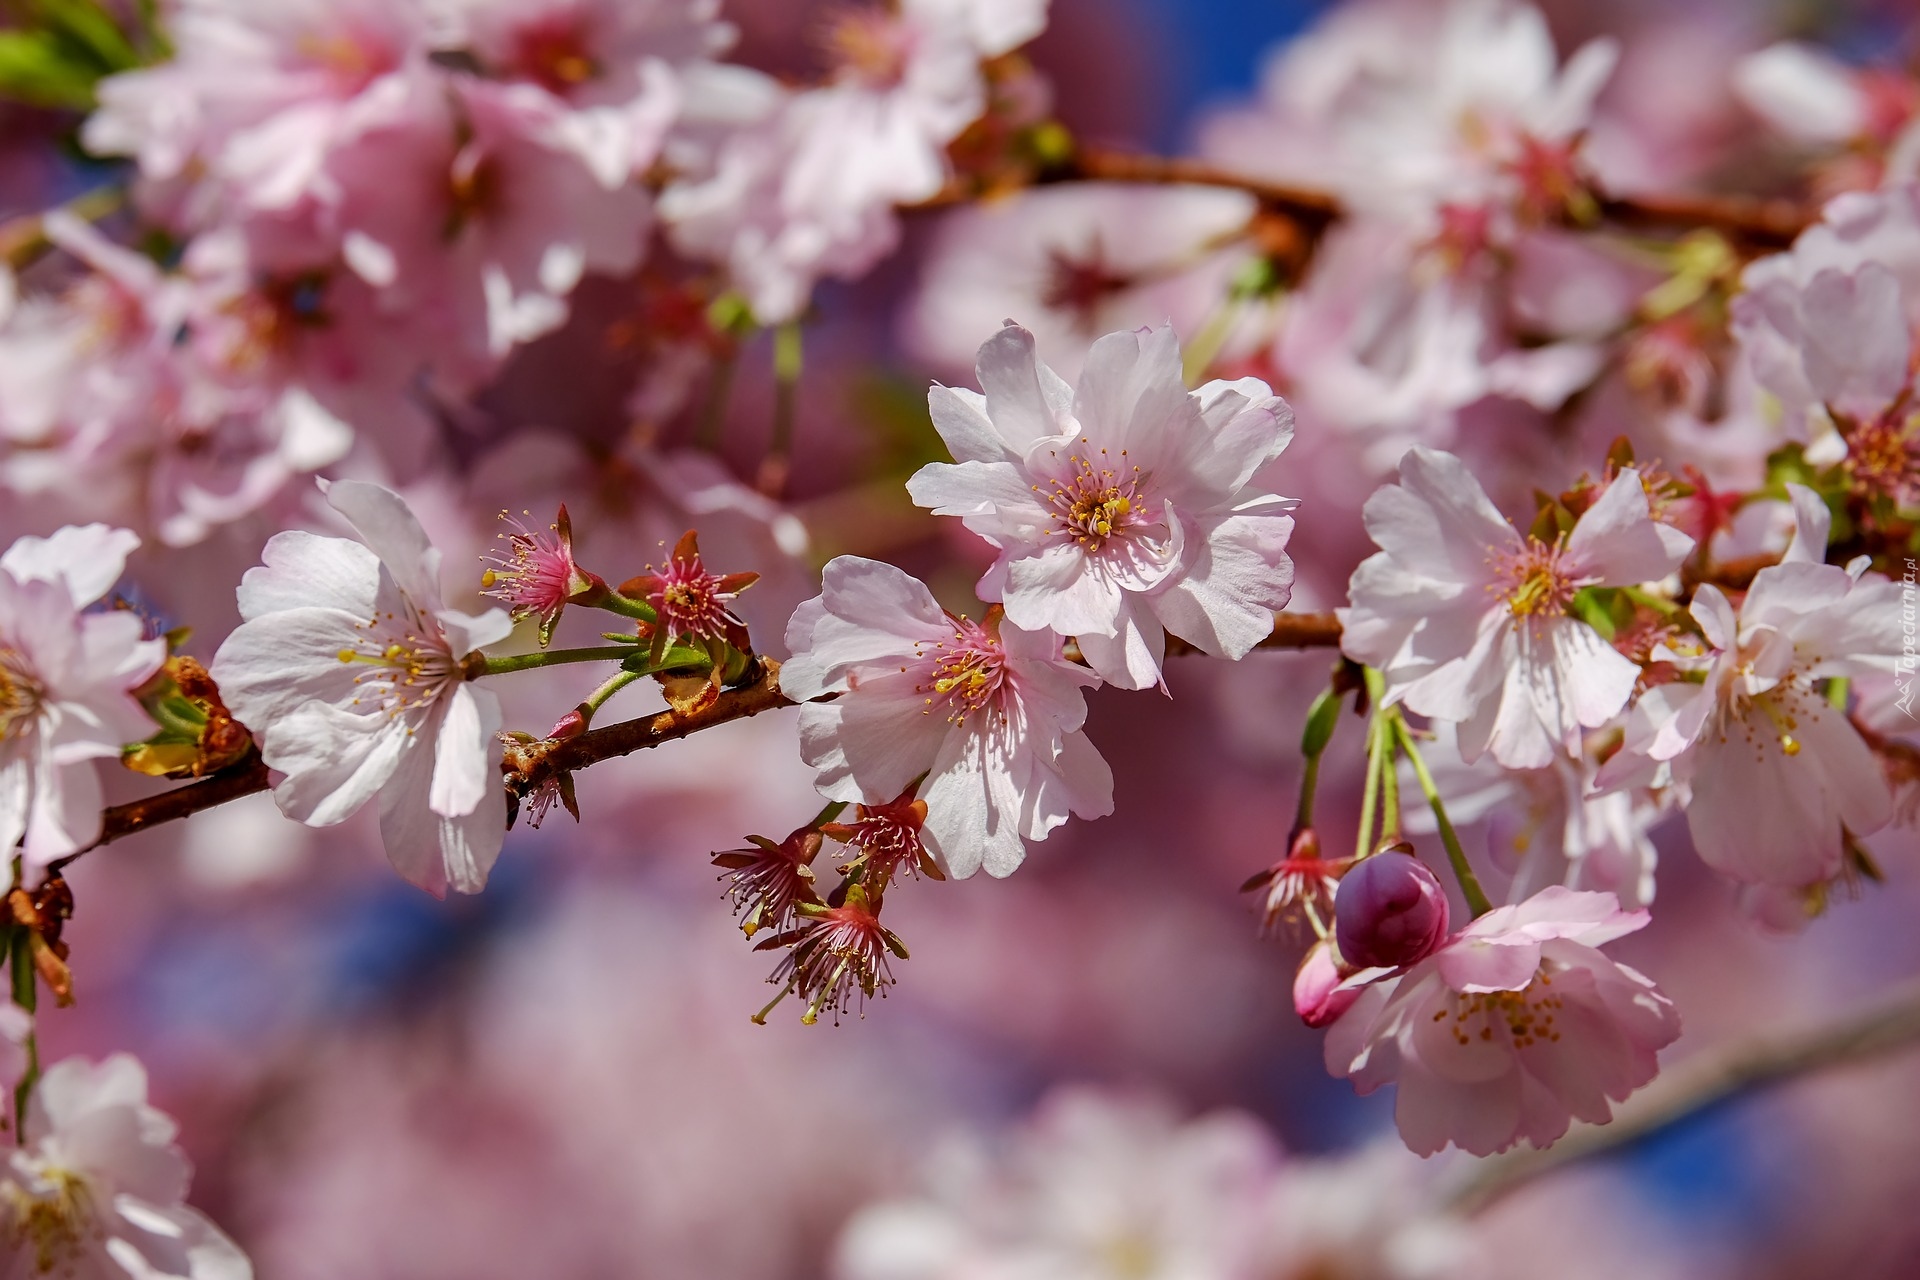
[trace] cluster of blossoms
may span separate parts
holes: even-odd
[[[771,982],[809,1024],[866,1010],[910,954],[886,906],[902,882],[1008,877],[1067,824],[1129,813],[1088,722],[1105,689],[1171,696],[1179,653],[1239,661],[1265,646],[1339,649],[1302,733],[1300,802],[1277,861],[1247,882],[1268,930],[1308,935],[1291,984],[1296,1013],[1323,1034],[1326,1069],[1366,1094],[1390,1084],[1405,1146],[1488,1155],[1610,1121],[1681,1034],[1676,1000],[1612,953],[1659,909],[1655,832],[1669,822],[1762,924],[1803,928],[1859,882],[1887,877],[1920,810],[1913,577],[1920,546],[1920,88],[1792,45],[1755,52],[1726,73],[1749,109],[1822,159],[1798,217],[1743,202],[1686,208],[1623,196],[1673,164],[1605,94],[1627,54],[1609,37],[1560,57],[1542,14],[1519,0],[1356,0],[1272,62],[1258,102],[1210,121],[1200,161],[1134,184],[1143,164],[1072,145],[1020,50],[1045,27],[1046,0],[908,0],[835,9],[819,29],[826,69],[803,81],[724,61],[737,36],[713,0],[179,0],[169,59],[103,80],[79,141],[128,165],[125,205],[95,221],[54,209],[35,224],[48,255],[0,284],[0,517],[59,531],[15,538],[0,557],[0,847],[18,850],[3,931],[15,1002],[0,1009],[0,1080],[19,1085],[0,1205],[0,1273],[242,1278],[250,1264],[183,1200],[187,1169],[131,1058],[39,1068],[31,1017],[41,985],[68,1003],[66,863],[145,826],[261,790],[295,823],[328,829],[369,811],[395,870],[435,897],[483,891],[518,820],[584,814],[574,776],[591,765],[778,707],[797,707],[797,755],[825,807],[803,826],[712,855],[745,936],[775,961]],[[1470,1272],[1460,1224],[1323,1186],[1372,1179],[1372,1165],[1304,1171],[1239,1119],[1182,1124],[1150,1105],[1063,1094],[1005,1159],[972,1156],[925,1198],[869,1211],[842,1238],[837,1266],[851,1280],[963,1275],[1309,1276],[1358,1259],[1382,1276]],[[820,281],[863,277],[900,245],[903,209],[952,203],[903,328],[921,357],[972,368],[978,389],[933,383],[926,414],[950,458],[887,476],[955,534],[978,580],[913,576],[849,534],[813,576],[805,527],[776,501],[791,465],[801,332]],[[594,277],[631,305],[603,336],[646,352],[620,389],[624,435],[493,437],[534,345],[590,327]],[[168,548],[245,554],[234,624],[201,667],[138,586],[178,579]],[[758,327],[775,330],[775,439],[750,490],[713,455],[736,355]],[[493,682],[593,662],[601,681],[531,714]],[[1349,807],[1316,800],[1347,709],[1365,725]],[[103,759],[192,783],[109,809]],[[467,511],[520,508],[485,555]],[[610,726],[600,712],[630,688],[663,705]],[[707,377],[694,449],[664,448]],[[554,644],[587,617],[601,644]]]

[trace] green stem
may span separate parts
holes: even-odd
[[[13,1002],[30,1014],[36,1013],[37,1005],[37,985],[32,956],[32,931],[23,925],[15,925],[12,933],[9,958]],[[24,1118],[28,1099],[39,1078],[40,1066],[37,1044],[37,1027],[31,1027],[24,1042],[27,1058],[26,1070],[14,1093],[14,1116],[16,1141],[22,1140],[24,1132]]]
[[[1412,732],[1403,719],[1396,716],[1393,724],[1401,745],[1435,816],[1438,830],[1453,870],[1469,909],[1476,918],[1491,910],[1492,906],[1472,869],[1446,811],[1437,787],[1419,750]]]
[[[581,716],[590,723],[593,716],[611,697],[621,689],[643,677],[639,673],[623,670],[614,674],[591,693],[578,706]]]
[[[798,384],[803,368],[802,330],[798,322],[789,322],[776,327],[773,337],[773,369],[775,380],[775,397],[772,433],[768,450],[761,464],[760,473],[763,491],[776,495],[784,489],[791,456],[796,421]]]
[[[717,450],[721,442],[722,428],[738,362],[737,348],[732,348],[716,359],[707,395],[693,441],[695,447],[710,452]]]
[[[834,801],[827,804],[812,821],[810,828],[816,829],[835,820],[847,807],[847,802]]]
[[[1401,834],[1401,814],[1396,754],[1393,749],[1394,734],[1390,726],[1383,725],[1381,732],[1383,748],[1380,766],[1382,800],[1380,841],[1397,840]],[[1396,708],[1388,717],[1392,725],[1398,725],[1400,718]]]
[[[1830,679],[1827,691],[1829,704],[1835,709],[1843,712],[1847,709],[1850,687],[1850,679],[1843,677]]]
[[[602,661],[620,662],[634,653],[632,646],[593,646],[593,647],[545,650],[524,654],[486,658],[485,675],[508,674],[531,669],[575,663]]]
[[[631,598],[611,589],[591,606],[619,615],[651,623],[657,621],[657,612],[648,602]]]
[[[1306,756],[1294,831],[1303,831],[1312,826],[1320,761],[1320,755]]]
[[[1372,841],[1376,810],[1379,797],[1381,760],[1384,753],[1381,729],[1384,722],[1381,708],[1375,701],[1368,729],[1366,775],[1355,855],[1356,859],[1368,856],[1372,851]]]
[[[1228,295],[1215,309],[1186,348],[1183,369],[1184,381],[1190,386],[1197,384],[1218,357],[1240,316],[1242,305],[1242,298],[1237,293]]]

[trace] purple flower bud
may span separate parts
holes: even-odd
[[[1315,1028],[1325,1027],[1339,1018],[1358,998],[1361,989],[1338,990],[1342,975],[1332,947],[1323,940],[1315,944],[1304,957],[1296,976],[1293,992],[1296,1011],[1306,1025]]]
[[[1335,899],[1336,942],[1343,958],[1359,968],[1394,967],[1412,964],[1432,953],[1449,934],[1449,910],[1444,892],[1434,874],[1415,857],[1399,852],[1381,852],[1354,865],[1341,879]]]

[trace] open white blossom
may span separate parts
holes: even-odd
[[[166,655],[165,641],[145,639],[143,621],[131,611],[85,611],[110,591],[139,540],[133,533],[97,525],[64,528],[48,538],[21,537],[0,558],[0,850],[20,843],[32,878],[53,861],[90,845],[100,834],[103,799],[94,761],[118,757],[123,746],[147,738],[154,726],[131,692],[156,671]]]
[[[506,825],[505,793],[499,780],[501,711],[496,695],[469,682],[471,654],[508,636],[513,624],[502,609],[472,616],[443,607],[439,579],[440,556],[400,497],[375,484],[340,480],[327,489],[328,502],[353,526],[364,542],[294,531],[275,535],[263,552],[264,566],[249,570],[237,594],[243,622],[219,649],[211,669],[231,710],[254,734],[266,763],[286,775],[274,791],[283,813],[314,827],[337,824],[378,795],[381,831],[389,857],[404,877],[432,893],[479,891],[500,850]]]
[[[1089,819],[1112,812],[1112,772],[1084,734],[1085,688],[1098,682],[1090,673],[1063,660],[1061,637],[1048,631],[1029,632],[991,616],[984,625],[944,613],[925,585],[890,564],[843,555],[830,562],[823,573],[823,594],[798,607],[785,635],[793,655],[779,673],[783,694],[802,702],[834,693],[837,699],[803,708],[800,751],[824,796],[879,805],[897,798],[918,776],[927,775],[918,792],[930,810],[921,832],[925,846],[951,875],[964,878],[984,867],[991,876],[1008,876],[1025,858],[1025,840],[1043,840],[1072,813]]]
[[[1639,475],[1622,470],[1566,535],[1551,543],[1523,536],[1499,513],[1466,466],[1450,454],[1415,447],[1400,462],[1401,484],[1378,490],[1365,505],[1366,527],[1382,550],[1362,563],[1352,578],[1342,646],[1348,656],[1385,673],[1389,703],[1402,701],[1422,715],[1458,723],[1461,755],[1470,762],[1488,750],[1508,768],[1539,768],[1576,746],[1580,729],[1601,725],[1625,708],[1640,669],[1570,611],[1576,591],[1588,586],[1628,586],[1665,577],[1677,569],[1694,543],[1690,537],[1653,520]]]
[[[175,1121],[147,1103],[147,1076],[139,1061],[122,1053],[97,1064],[69,1058],[49,1069],[30,1095],[21,1143],[0,1173],[0,1273],[13,1280],[52,1276],[83,1280],[250,1280],[253,1268],[238,1247],[200,1214],[182,1204],[192,1170],[175,1143]]]

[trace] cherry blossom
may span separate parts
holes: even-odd
[[[1147,688],[1159,683],[1167,633],[1210,653],[1241,658],[1271,632],[1273,614],[1290,599],[1294,568],[1285,551],[1295,502],[1274,492],[1270,466],[1292,438],[1292,411],[1258,379],[1210,383],[1190,393],[1182,380],[1178,345],[1171,328],[1109,335],[1096,342],[1075,390],[1036,358],[1032,334],[1010,324],[981,348],[978,368],[985,395],[936,385],[929,397],[933,418],[958,465],[930,464],[908,482],[916,503],[959,518],[1000,553],[978,587],[984,598],[1001,599],[1015,625],[1073,634],[1094,671],[1121,688]]]
[[[943,613],[925,586],[889,564],[844,555],[827,564],[822,594],[797,609],[786,633],[793,656],[781,667],[781,691],[802,703],[836,692],[838,699],[802,708],[801,753],[827,798],[877,804],[893,800],[925,773],[918,795],[929,809],[921,833],[926,848],[948,875],[964,878],[984,867],[991,876],[1006,877],[1024,860],[1026,840],[1043,840],[1072,814],[1091,819],[1112,812],[1112,777],[1107,765],[1083,734],[1085,691],[1097,678],[1063,659],[1061,638],[991,617],[983,624]]]
[[[513,624],[498,608],[475,617],[443,607],[439,580],[440,556],[402,500],[385,488],[359,481],[338,481],[327,490],[327,501],[354,529],[361,541],[296,532],[276,534],[238,591],[242,623],[221,646],[211,670],[234,714],[254,731],[266,762],[286,775],[274,790],[283,813],[310,826],[333,826],[378,796],[381,832],[390,860],[405,878],[435,894],[481,890],[500,849],[506,825],[506,800],[499,782],[501,711],[497,696],[470,683],[471,658],[481,646],[505,639]]]
[[[1331,1073],[1352,1077],[1361,1093],[1396,1084],[1395,1118],[1404,1141],[1418,1154],[1431,1154],[1451,1143],[1480,1156],[1507,1149],[1524,1140],[1540,1148],[1564,1135],[1573,1117],[1599,1124],[1611,1119],[1611,1106],[1653,1078],[1657,1051],[1678,1037],[1679,1021],[1670,1001],[1643,975],[1606,957],[1597,948],[1646,926],[1648,913],[1622,911],[1612,895],[1553,886],[1516,905],[1496,909],[1467,925],[1430,956],[1409,968],[1358,974],[1359,999],[1327,1033],[1326,1060]]]
[[[1920,495],[1920,440],[1911,421],[1913,328],[1920,320],[1920,186],[1905,186],[1874,194],[1849,194],[1828,204],[1821,222],[1802,233],[1791,252],[1755,261],[1743,275],[1744,293],[1734,301],[1733,327],[1760,386],[1775,397],[1790,435],[1809,442],[1809,456],[1825,462],[1845,457],[1856,484],[1908,504]]]
[[[1574,754],[1580,729],[1602,725],[1627,706],[1640,669],[1569,611],[1576,592],[1588,586],[1628,586],[1664,578],[1680,566],[1693,539],[1652,519],[1640,476],[1629,468],[1615,477],[1569,533],[1550,543],[1521,535],[1502,517],[1464,465],[1450,454],[1415,447],[1400,464],[1401,484],[1378,490],[1364,508],[1368,532],[1382,550],[1362,563],[1352,579],[1342,647],[1350,657],[1384,671],[1390,700],[1437,719],[1458,722],[1461,755],[1471,762],[1488,750],[1508,768],[1544,768],[1558,752]]]
[[[990,331],[1006,314],[1020,315],[1057,372],[1070,380],[1079,376],[1084,346],[1105,332],[1171,319],[1179,333],[1197,335],[1253,258],[1238,236],[1249,224],[1257,206],[1242,193],[1198,188],[1150,188],[1090,184],[1028,191],[1005,200],[957,209],[943,219],[913,301],[904,318],[909,349],[942,367],[967,368],[974,360],[977,334]],[[1235,327],[1221,354],[1235,356],[1257,346],[1260,328],[1251,319]]]
[[[696,126],[679,158],[686,174],[663,194],[660,207],[675,243],[683,253],[724,263],[761,323],[784,323],[803,311],[817,279],[860,275],[891,250],[900,236],[893,206],[931,198],[951,171],[944,149],[988,108],[987,86],[978,63],[1008,52],[1039,34],[1045,23],[1046,0],[906,0],[897,6],[849,5],[830,17],[825,42],[835,70],[826,85],[795,92],[736,68],[693,84],[688,112]],[[697,141],[707,119],[729,125]]]
[[[96,1064],[73,1057],[51,1067],[31,1093],[20,1147],[12,1151],[0,1181],[0,1227],[14,1260],[8,1275],[250,1280],[253,1268],[235,1244],[197,1212],[183,1205],[191,1169],[175,1143],[176,1123],[147,1102],[147,1075],[138,1061],[122,1053]]]
[[[110,592],[140,539],[129,532],[96,525],[63,528],[48,538],[20,537],[0,557],[0,850],[22,846],[29,882],[37,882],[49,863],[91,845],[101,833],[103,798],[95,761],[117,759],[123,746],[147,738],[154,726],[131,692],[157,670],[167,654],[165,641],[145,638],[143,621],[131,611],[89,609]]]
[[[1795,486],[1802,522],[1787,562],[1759,571],[1737,612],[1720,588],[1707,583],[1698,589],[1690,610],[1701,637],[1678,639],[1661,654],[1692,676],[1648,689],[1635,706],[1624,750],[1601,773],[1603,787],[1640,783],[1658,761],[1690,792],[1686,811],[1696,850],[1709,865],[1745,883],[1807,889],[1840,873],[1849,836],[1867,835],[1890,822],[1894,811],[1883,772],[1845,713],[1832,705],[1822,682],[1892,672],[1901,646],[1901,585],[1819,562],[1827,537],[1825,507],[1812,492]]]

